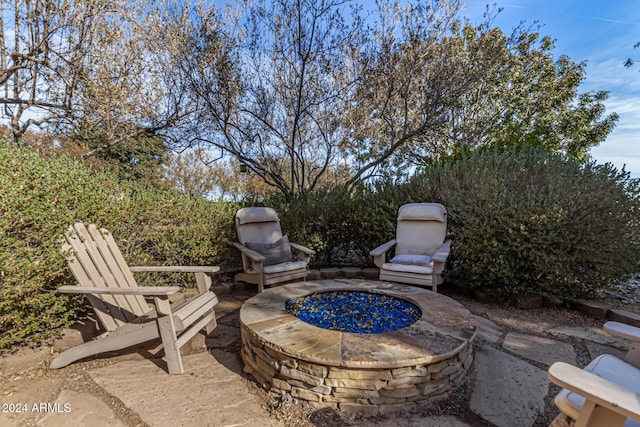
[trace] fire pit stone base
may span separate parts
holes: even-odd
[[[459,354],[431,365],[425,364],[389,369],[348,369],[314,364],[293,360],[285,354],[250,343],[244,345],[242,357],[245,364],[245,370],[277,397],[289,392],[292,397],[311,402],[322,403],[317,406],[330,406],[340,410],[362,412],[375,415],[400,410],[406,410],[409,403],[429,403],[448,397],[451,391],[461,384],[472,361],[472,347],[467,345]]]
[[[241,310],[242,354],[244,369],[276,397],[289,393],[294,398],[306,401],[318,407],[331,407],[344,411],[375,415],[409,409],[414,404],[430,403],[448,397],[453,390],[462,383],[472,362],[472,344],[475,337],[476,326],[470,313],[459,304],[449,298],[423,289],[386,283],[343,280],[324,280],[311,282],[302,282],[269,289],[247,301]],[[357,334],[321,329],[303,322],[284,311],[284,300],[294,297],[338,289],[343,290],[367,290],[404,298],[418,305],[424,314],[415,324],[396,331],[374,334]]]

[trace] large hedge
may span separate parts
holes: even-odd
[[[130,265],[184,264],[219,265],[236,258],[229,248],[232,232],[233,204],[214,203],[176,193],[148,190],[133,184],[120,183],[110,176],[95,173],[78,163],[63,157],[52,159],[46,158],[28,149],[20,149],[0,144],[0,349],[28,339],[37,340],[50,336],[51,332],[72,322],[84,305],[84,301],[58,294],[55,289],[61,285],[74,283],[60,250],[60,240],[69,225],[79,220],[111,229]],[[165,277],[141,273],[139,283],[146,284],[169,280],[186,285],[193,285],[188,275]]]
[[[582,164],[533,148],[474,152],[432,167],[405,184],[381,183],[374,187],[361,186],[350,192],[339,187],[290,198],[274,196],[258,202],[275,208],[281,217],[283,229],[293,240],[318,250],[313,267],[341,264],[348,257],[351,264],[370,265],[369,250],[394,237],[398,207],[404,203],[430,201],[443,203],[449,211],[449,233],[453,243],[446,279],[455,279],[484,290],[505,301],[514,301],[520,294],[543,291],[566,298],[587,296],[638,269],[640,249],[640,187],[638,181],[608,165]],[[42,339],[73,321],[85,302],[57,294],[57,286],[75,283],[58,248],[66,228],[75,221],[93,222],[112,231],[130,265],[168,264],[197,265],[219,265],[230,274],[239,268],[239,256],[229,243],[236,240],[233,217],[240,204],[213,202],[176,193],[150,190],[134,184],[122,183],[109,175],[95,174],[80,164],[65,158],[47,159],[31,150],[0,146],[0,347]],[[137,275],[140,285],[174,283],[193,287],[190,275]]]
[[[512,301],[524,293],[545,292],[567,298],[588,297],[638,269],[640,254],[640,182],[609,164],[580,163],[538,148],[514,148],[507,150],[487,150],[468,153],[458,160],[445,162],[414,178],[409,187],[413,200],[431,200],[443,203],[449,211],[449,230],[453,241],[449,277],[459,279],[470,285],[487,291],[501,300]]]
[[[339,187],[318,190],[309,194],[300,195],[287,199],[277,196],[271,197],[264,202],[278,211],[283,228],[283,232],[287,233],[292,241],[306,244],[316,250],[316,255],[312,260],[313,266],[318,267],[334,266],[344,264],[363,266],[371,264],[372,260],[368,254],[370,250],[394,237],[398,207],[409,201],[407,194],[399,187],[388,183],[372,188],[363,186],[349,190]]]
[[[639,269],[640,251],[640,182],[609,164],[581,163],[536,147],[504,147],[466,153],[433,166],[404,184],[381,183],[372,188],[360,187],[350,193],[340,187],[287,199],[272,197],[264,202],[278,210],[284,229],[294,241],[305,243],[317,250],[314,266],[328,266],[342,263],[346,254],[348,263],[371,264],[370,250],[394,237],[398,207],[407,202],[441,202],[449,212],[449,236],[453,242],[449,265],[445,271],[447,278],[487,292],[498,300],[516,303],[520,295],[541,292],[564,298],[588,297]]]

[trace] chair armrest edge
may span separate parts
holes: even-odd
[[[252,259],[254,261],[264,261],[266,258],[262,255],[248,248],[240,243],[236,242],[233,242],[233,246],[237,248],[240,252]]]
[[[302,245],[296,243],[290,242],[290,246],[298,251],[302,252],[308,255],[315,255],[316,252],[313,250]]]
[[[197,273],[215,273],[220,271],[220,266],[132,266],[128,268],[132,272],[174,272]]]
[[[610,411],[620,414],[638,421],[640,421],[640,395],[611,381],[564,362],[556,362],[549,368],[547,376],[551,381],[560,386],[576,393],[599,406],[603,407]]]
[[[447,259],[450,253],[450,250],[451,240],[446,240],[441,246],[434,254],[431,258],[436,262],[446,262]]]
[[[393,239],[381,245],[370,251],[369,255],[372,256],[378,256],[383,255],[396,244],[396,239]]]
[[[151,286],[147,287],[115,288],[102,287],[84,286],[62,286],[56,289],[59,293],[88,294],[132,295],[163,296],[172,295],[180,290],[180,286],[161,286],[155,287]]]
[[[635,342],[640,342],[640,328],[627,324],[619,322],[613,321],[608,321],[603,325],[603,329],[609,333]]]

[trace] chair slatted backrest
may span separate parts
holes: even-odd
[[[81,223],[76,223],[65,235],[67,244],[63,246],[63,251],[68,252],[68,264],[78,282],[82,286],[109,287],[137,287],[136,282],[113,237],[107,230],[99,230],[93,225],[86,227]],[[97,295],[89,297],[91,303],[105,328],[111,331],[134,319],[148,313],[151,309],[141,295]]]

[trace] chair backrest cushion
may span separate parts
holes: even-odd
[[[437,203],[414,203],[401,206],[398,213],[396,239],[397,241],[395,254],[409,254],[432,255],[440,248],[446,237],[447,216],[445,207]]]
[[[257,252],[266,257],[262,265],[267,266],[288,262],[292,260],[292,250],[287,236],[286,235],[272,243],[256,242],[247,241],[243,244],[248,248]]]
[[[235,216],[235,222],[238,239],[243,245],[248,242],[274,243],[283,237],[278,216],[274,209],[266,207],[249,207],[240,209]]]

